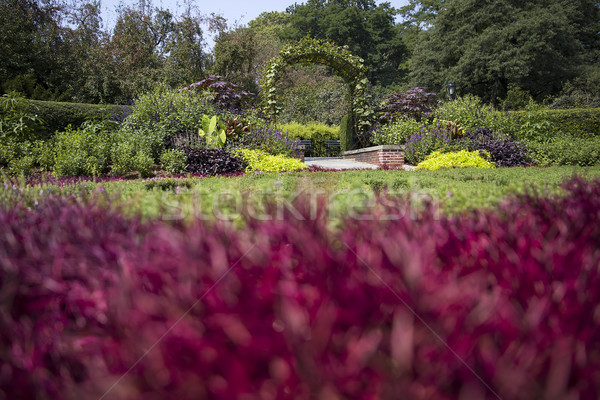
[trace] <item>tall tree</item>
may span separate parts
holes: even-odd
[[[98,96],[97,77],[90,74],[99,63],[104,64],[107,60],[98,58],[102,55],[102,46],[106,44],[107,36],[103,29],[101,14],[101,5],[99,0],[88,2],[73,1],[72,5],[67,8],[67,17],[70,28],[66,30],[66,37],[69,43],[70,53],[68,69],[73,72],[72,77],[68,82],[71,99],[80,102],[92,102],[100,100],[100,96]]]
[[[173,32],[168,39],[166,49],[168,53],[167,62],[166,79],[173,85],[177,85],[186,84],[197,81],[204,75],[208,66],[209,56],[204,50],[205,44],[200,18],[189,13],[182,16],[175,22]]]
[[[529,91],[538,99],[560,91],[562,83],[577,75],[586,55],[599,46],[597,28],[599,7],[594,0],[536,0],[524,2],[513,0],[445,0],[437,13],[431,27],[420,34],[409,64],[412,85],[425,86],[434,91],[442,90],[447,82],[454,81],[463,93],[473,93],[493,102],[504,95],[510,83]]]
[[[376,5],[375,0],[308,0],[307,3],[289,7],[287,11],[290,15],[290,24],[286,34],[288,38],[297,40],[307,35],[320,39],[330,40],[339,45],[349,47],[350,51],[364,59],[366,64],[369,68],[369,78],[375,83],[387,85],[395,81],[398,77],[398,67],[401,62],[405,51],[400,35],[400,29],[395,23],[395,17],[399,11],[386,2]]]
[[[98,97],[96,101],[123,103],[130,101],[137,93],[150,90],[157,82],[166,82],[172,86],[179,86],[199,79],[204,73],[208,57],[205,52],[200,19],[190,14],[177,18],[167,10],[159,9],[142,11],[137,8],[122,7],[112,33],[93,55],[97,62],[87,71],[88,87],[92,87]]]
[[[283,31],[288,24],[289,16],[281,12],[269,12],[261,14],[246,26],[242,26],[220,33],[215,42],[213,72],[222,76],[226,79],[239,85],[244,89],[253,93],[258,93],[258,82],[263,69],[267,62],[279,52],[284,44],[282,37]]]
[[[419,34],[423,31],[432,27],[435,19],[445,0],[409,0],[409,4],[400,8],[400,14],[402,18],[401,29],[401,35],[408,52],[412,52],[417,42]]]
[[[45,99],[58,97],[67,90],[68,77],[60,75],[66,69],[64,64],[69,54],[61,24],[64,9],[62,4],[51,1],[21,0],[1,0],[0,5],[0,90],[5,91],[13,89],[20,90],[30,97]]]

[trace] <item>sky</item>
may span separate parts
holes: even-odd
[[[287,7],[296,3],[301,4],[306,1],[300,0],[198,0],[193,2],[197,7],[201,14],[206,15],[213,13],[223,16],[227,21],[229,26],[246,24],[263,12],[268,11],[285,11]],[[133,5],[140,2],[136,1],[110,0],[101,0],[103,19],[106,27],[112,27],[116,19],[116,14],[115,9],[120,4]],[[159,7],[165,9],[169,9],[173,14],[178,15],[184,10],[186,1],[182,0],[146,0],[147,4],[151,3],[153,7]],[[394,7],[399,8],[409,3],[409,0],[387,0]],[[212,42],[210,39],[208,45],[212,48]],[[383,1],[376,0],[377,5]]]

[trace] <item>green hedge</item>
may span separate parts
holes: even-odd
[[[312,122],[305,125],[298,123],[278,124],[277,128],[283,132],[287,132],[293,139],[300,140],[312,140],[312,156],[315,157],[327,156],[325,142],[327,140],[340,140],[339,128],[334,126],[333,127],[319,122]]]
[[[416,121],[415,119],[407,118],[403,118],[382,126],[374,132],[371,140],[374,145],[393,145],[404,144],[408,138],[415,134],[420,133],[424,126],[424,123]]]
[[[592,138],[583,138],[559,137],[551,141],[543,143],[537,142],[528,142],[527,145],[530,155],[538,165],[572,165],[585,166],[600,165],[600,137]]]
[[[340,126],[339,133],[341,150],[342,152],[352,150],[354,149],[354,132],[352,114],[346,114],[342,119]]]
[[[585,138],[600,137],[600,108],[595,108],[591,109],[576,109],[556,110],[546,109],[535,111],[538,119],[545,120],[550,123],[550,129],[549,136],[557,136],[564,134],[579,138]],[[517,115],[521,121],[527,121],[528,111],[515,111],[510,113]]]
[[[125,111],[129,110],[129,106],[88,104],[30,100],[30,101],[37,109],[33,112],[43,119],[45,123],[44,127],[46,134],[51,135],[58,131],[64,131],[69,124],[75,129],[79,128],[84,121],[92,119],[101,120],[108,119],[116,115],[121,119]]]

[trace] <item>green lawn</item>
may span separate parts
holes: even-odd
[[[396,170],[278,173],[254,173],[233,177],[216,177],[162,178],[99,182],[79,182],[62,186],[51,184],[28,186],[22,182],[15,185],[11,183],[0,187],[0,204],[10,207],[15,204],[33,206],[47,195],[73,196],[81,201],[91,201],[121,207],[128,215],[139,215],[145,218],[176,218],[202,215],[208,219],[218,216],[231,215],[233,219],[250,205],[252,210],[261,210],[268,201],[282,200],[291,204],[297,197],[322,198],[335,210],[345,212],[362,209],[376,193],[384,193],[389,196],[409,196],[418,203],[424,199],[429,199],[445,213],[452,214],[477,208],[493,207],[505,196],[531,190],[549,194],[560,193],[560,183],[577,173],[587,179],[600,178],[600,167],[552,167],[544,168],[532,167],[528,168],[501,168],[492,170],[460,169],[409,172]]]

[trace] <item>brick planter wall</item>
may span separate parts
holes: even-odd
[[[345,159],[351,159],[359,162],[363,162],[381,166],[386,165],[390,167],[399,167],[404,165],[404,146],[390,145],[381,145],[355,150],[347,151],[342,153],[342,157]]]

